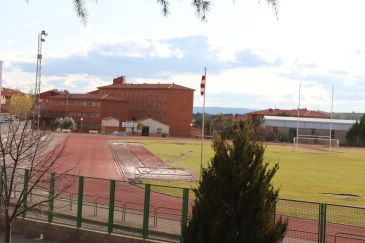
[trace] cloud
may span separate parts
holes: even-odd
[[[85,54],[74,54],[67,57],[49,58],[43,60],[42,71],[44,75],[52,75],[61,76],[71,74],[75,75],[86,74],[100,77],[104,79],[109,79],[122,74],[130,77],[165,78],[174,74],[193,73],[200,73],[203,67],[207,66],[211,72],[218,73],[227,68],[246,67],[260,67],[270,65],[279,65],[279,60],[269,61],[252,51],[247,49],[238,51],[234,61],[222,61],[217,58],[218,52],[210,51],[207,37],[201,36],[190,36],[186,37],[179,37],[162,40],[145,40],[134,42],[129,41],[127,42],[99,45]],[[13,63],[15,68],[18,68],[25,72],[34,72],[36,64],[27,62]]]

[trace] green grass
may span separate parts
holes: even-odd
[[[280,197],[282,198],[347,205],[361,206],[365,207],[365,149],[353,149],[349,148],[341,149],[335,153],[326,153],[317,151],[301,149],[294,153],[291,146],[271,145],[267,145],[265,153],[265,159],[272,165],[279,162],[280,168],[274,179],[274,185],[280,189]],[[197,179],[199,175],[200,165],[200,141],[182,140],[170,140],[135,140],[135,142],[143,143],[147,149],[154,153],[167,162],[170,167],[183,168],[191,172]],[[191,188],[197,185],[193,183],[165,181],[147,181],[156,184],[170,186],[187,187]],[[205,142],[204,147],[203,166],[206,166],[213,155],[213,151],[210,143]],[[323,194],[325,193],[342,193],[359,195],[361,197],[348,199]]]

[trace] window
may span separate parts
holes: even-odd
[[[157,134],[161,134],[162,132],[162,128],[157,128]]]
[[[315,129],[311,129],[311,135],[316,135],[316,130]]]
[[[335,130],[331,130],[331,139],[334,139],[335,137]]]

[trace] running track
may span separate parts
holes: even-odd
[[[64,150],[64,155],[57,162],[59,172],[72,169],[69,174],[84,176],[84,200],[88,200],[93,201],[95,197],[99,197],[98,202],[109,204],[109,180],[116,180],[116,203],[128,202],[134,204],[139,209],[143,209],[143,205],[139,205],[144,202],[144,188],[127,183],[119,172],[116,165],[113,155],[108,145],[108,141],[116,138],[107,136],[93,135],[83,135],[69,135],[66,146]],[[160,207],[166,208],[165,210],[170,212],[178,210],[180,211],[182,207],[182,199],[154,192],[154,188],[152,185],[151,192],[151,207],[155,208]],[[77,193],[78,187],[77,180],[69,190],[72,193]],[[76,180],[73,178],[70,176],[70,180]],[[58,183],[59,186],[64,183]]]
[[[113,137],[94,135],[69,135],[63,157],[59,159],[58,163],[64,169],[76,168],[71,171],[74,175],[80,175],[85,177],[84,186],[84,200],[88,200],[92,201],[97,196],[100,203],[108,204],[109,200],[109,180],[117,180],[116,193],[116,206],[120,203],[128,202],[134,204],[139,209],[143,209],[144,195],[144,189],[134,185],[126,183],[116,167],[116,163],[108,145],[108,140],[115,138]],[[304,240],[317,241],[318,221],[292,217],[288,217],[289,222],[287,236],[293,239]],[[154,192],[152,186],[151,199],[151,208],[163,207],[166,213],[172,213],[176,210],[181,210],[182,204],[182,199]],[[346,225],[327,223],[327,242],[333,242],[333,235],[338,232],[342,232],[365,235],[365,228]],[[77,182],[70,188],[70,192],[77,193],[78,186]],[[365,242],[365,241],[345,241],[341,240],[337,242]],[[191,211],[191,202],[189,206],[189,211]]]

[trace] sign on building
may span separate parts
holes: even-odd
[[[127,128],[137,128],[138,126],[139,125],[135,122],[122,122],[122,127]]]

